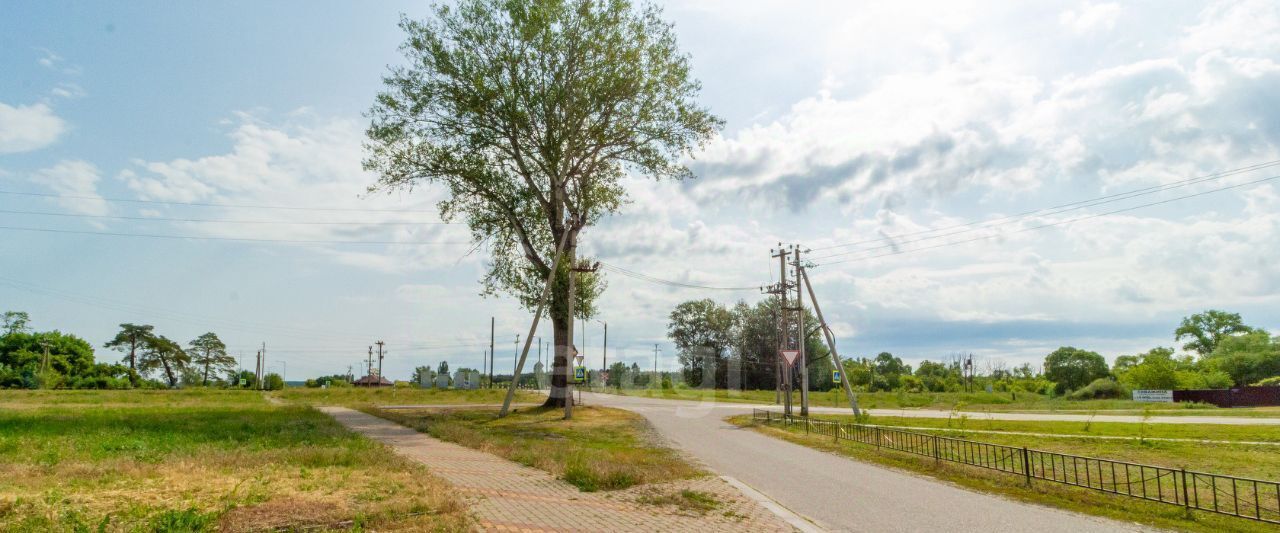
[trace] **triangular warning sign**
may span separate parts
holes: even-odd
[[[790,365],[795,363],[798,358],[799,354],[799,350],[781,350],[780,352],[785,361]]]

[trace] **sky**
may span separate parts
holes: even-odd
[[[608,322],[608,359],[652,367],[673,368],[675,349],[665,337],[667,314],[684,299],[759,300],[758,286],[777,281],[770,249],[791,242],[809,250],[811,280],[843,355],[862,357],[888,350],[911,363],[961,352],[1004,365],[1034,364],[1060,345],[1078,346],[1113,357],[1176,344],[1172,333],[1181,317],[1210,308],[1239,312],[1248,324],[1280,332],[1280,179],[1280,69],[1280,4],[1273,2],[780,2],[701,0],[661,3],[704,88],[699,101],[727,122],[720,134],[686,161],[697,178],[681,182],[626,179],[630,202],[622,212],[583,233],[583,254],[644,275],[717,289],[680,288],[610,273],[597,319],[585,323],[585,353],[594,367]],[[401,65],[399,17],[429,17],[427,2],[233,1],[215,3],[18,1],[6,3],[0,20],[0,310],[27,310],[35,327],[73,333],[100,347],[125,322],[155,324],[156,331],[182,343],[213,330],[246,362],[265,342],[269,368],[292,380],[359,369],[373,341],[386,341],[385,375],[405,380],[418,365],[480,366],[494,320],[497,369],[508,369],[531,317],[510,298],[479,296],[486,252],[471,245],[465,226],[440,224],[434,206],[444,194],[427,186],[410,193],[367,193],[376,177],[361,169],[367,113],[390,65]],[[118,360],[121,355],[99,347],[98,360]]]

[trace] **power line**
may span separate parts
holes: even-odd
[[[1048,215],[1077,210],[1152,194],[1276,166],[1280,166],[1280,159],[1159,185],[1042,208],[988,220],[974,221],[937,228],[872,239],[811,248],[810,252],[882,242],[889,242],[884,246],[855,250],[818,257],[813,259],[822,259],[877,249],[889,248],[909,242],[916,242],[960,234],[988,227],[1001,226],[1036,214]],[[981,227],[908,241],[898,241],[897,239],[919,235],[925,235],[960,228],[968,228],[974,226]]]
[[[366,213],[371,212],[400,213],[422,213],[424,210],[402,209],[404,210],[348,207],[323,207],[301,206],[264,205],[206,202],[189,202],[102,197],[96,196],[30,192],[0,190],[0,194],[50,198],[92,200],[96,201],[149,204],[176,205],[202,207],[243,208],[254,209],[296,210],[305,211],[341,211]]]
[[[0,213],[11,214],[67,217],[123,220],[207,223],[251,224],[309,225],[448,225],[453,223],[434,221],[381,221],[373,222],[351,221],[301,221],[213,219],[132,216],[102,215],[38,211],[31,211],[0,209]]]
[[[929,250],[996,238],[1008,235],[1047,228],[1120,213],[1206,195],[1227,190],[1258,184],[1273,180],[1280,179],[1278,175],[1242,183],[1226,186],[1177,197],[1074,218],[1054,222],[991,235],[986,235],[969,239],[907,250],[900,250],[888,253],[853,258],[821,264],[821,266],[828,266],[877,258]]]
[[[709,290],[740,291],[755,291],[760,289],[760,286],[742,287],[729,287],[711,286],[695,284],[659,278],[612,265],[601,263],[602,267],[618,274],[636,279],[653,283],[676,287]]]
[[[471,245],[471,242],[420,242],[386,241],[330,240],[292,239],[274,239],[239,237],[201,236],[161,234],[150,234],[77,230],[7,226],[0,226],[0,230],[39,232],[52,233],[126,237],[183,240],[203,240],[266,243],[345,245],[383,245],[390,246]]]

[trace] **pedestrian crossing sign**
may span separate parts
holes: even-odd
[[[837,370],[832,370],[832,381],[837,384],[841,383],[841,371]]]
[[[574,381],[577,383],[581,383],[585,381],[586,377],[586,370],[585,366],[575,366],[574,371]]]

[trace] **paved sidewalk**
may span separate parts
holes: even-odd
[[[521,465],[485,452],[442,441],[398,424],[360,412],[340,407],[319,408],[351,429],[389,446],[402,455],[427,465],[430,470],[453,485],[464,497],[483,531],[658,531],[685,532],[793,531],[792,527],[718,477],[712,477],[631,488],[623,491],[586,493],[546,472]],[[721,506],[705,514],[682,512],[674,507],[645,504],[638,501],[647,494],[677,494],[685,488],[713,494]]]

